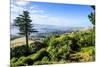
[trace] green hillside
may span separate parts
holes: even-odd
[[[50,64],[66,63],[81,62],[90,62],[95,61],[95,34],[93,29],[88,29],[88,30],[76,32],[68,33],[61,35],[52,35],[45,38],[44,38],[43,42],[35,41],[37,42],[31,43],[27,49],[26,45],[19,46],[12,48],[11,49],[11,66],[21,66],[26,65],[24,66],[29,65],[35,65]],[[28,49],[28,52],[25,50]]]

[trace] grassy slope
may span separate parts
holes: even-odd
[[[11,47],[13,47],[20,46],[25,44],[25,37],[20,37],[22,38],[16,38],[18,39],[11,40]],[[31,40],[29,40],[29,44],[33,43],[33,41]]]

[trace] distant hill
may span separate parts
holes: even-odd
[[[65,27],[59,26],[49,25],[35,24],[33,25],[34,27],[38,32],[39,33],[33,34],[31,35],[38,35],[42,34],[55,33],[53,34],[59,33],[57,34],[61,33],[59,34],[68,33],[74,31],[78,31],[79,30],[89,28],[87,27]],[[19,35],[17,33],[19,32],[18,28],[14,26],[11,24],[11,35]]]

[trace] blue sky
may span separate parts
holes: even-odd
[[[30,16],[32,20],[32,23],[37,24],[53,25],[60,26],[73,26],[78,27],[82,27],[86,26],[84,27],[90,26],[92,25],[88,18],[88,13],[89,15],[92,10],[92,8],[88,5],[82,5],[66,4],[53,3],[39,2],[31,2],[33,1],[27,2],[16,2],[18,1],[14,2],[13,0],[11,2],[11,23],[13,23],[13,21],[20,13],[21,15],[23,10],[28,10],[30,12]]]

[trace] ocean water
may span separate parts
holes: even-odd
[[[13,35],[18,35],[19,31],[17,27],[11,26],[10,30],[10,34]]]
[[[35,24],[34,27],[38,32],[39,33],[44,33],[57,32],[67,32],[81,29],[84,27],[66,27],[68,26],[64,27],[51,25],[45,25]],[[11,25],[10,29],[11,27],[10,31],[11,30],[10,34],[13,35],[18,35],[19,31],[20,32],[18,28],[14,26]]]
[[[65,30],[65,28],[58,26],[49,25],[45,25],[35,24],[34,27],[38,32],[39,33],[44,33],[49,32],[58,31]],[[15,26],[11,26],[11,30],[10,34],[13,35],[18,35],[19,31],[20,30],[16,27]],[[66,29],[67,29],[67,28],[66,27]]]

